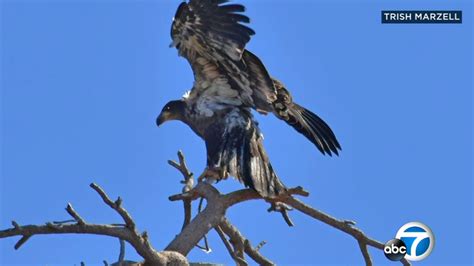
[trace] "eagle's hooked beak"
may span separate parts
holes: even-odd
[[[157,127],[168,121],[173,120],[182,120],[184,114],[183,114],[185,106],[185,104],[183,100],[179,100],[175,101],[171,101],[165,105],[156,120]]]
[[[158,127],[168,120],[166,114],[163,113],[163,112],[157,117],[156,122],[156,123]]]

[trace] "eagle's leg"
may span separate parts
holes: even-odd
[[[205,180],[205,179],[212,182],[220,180],[222,175],[221,176],[222,170],[219,168],[212,168],[206,167],[206,168],[203,172],[198,178],[198,182],[201,182]]]

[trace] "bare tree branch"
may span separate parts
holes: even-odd
[[[165,249],[165,250],[178,252],[186,256],[191,250],[208,231],[216,226],[222,219],[225,213],[226,207],[220,200],[220,194],[215,188],[208,184],[201,182],[190,191],[182,194],[175,195],[170,197],[171,201],[179,200],[183,200],[187,199],[192,200],[199,198],[201,194],[207,201],[206,208],[193,219],[189,225],[185,227]]]
[[[247,265],[245,254],[261,265],[275,265],[259,252],[265,241],[253,248],[251,244],[225,216],[227,209],[238,203],[251,200],[264,200],[270,204],[269,211],[280,212],[288,225],[293,226],[292,222],[288,215],[288,211],[295,209],[311,217],[348,234],[356,239],[365,262],[369,266],[373,264],[369,251],[368,246],[383,250],[384,244],[368,236],[355,226],[355,222],[348,220],[340,220],[314,208],[293,197],[294,195],[305,196],[310,194],[301,187],[291,188],[280,195],[270,198],[263,198],[255,191],[251,189],[243,189],[226,194],[222,194],[213,186],[205,182],[199,182],[195,187],[193,175],[188,169],[183,153],[178,153],[179,162],[169,161],[168,163],[179,171],[183,176],[183,186],[182,193],[168,197],[172,201],[183,201],[185,215],[181,233],[176,236],[162,252],[156,251],[151,245],[146,231],[140,234],[132,217],[122,205],[122,200],[119,196],[116,201],[112,201],[102,188],[95,184],[90,185],[100,196],[104,203],[120,215],[125,224],[91,224],[86,222],[69,203],[66,208],[66,212],[74,219],[57,222],[49,222],[43,225],[21,225],[12,220],[12,228],[0,231],[0,238],[21,236],[20,240],[14,245],[17,250],[34,235],[55,234],[91,234],[115,237],[120,240],[120,250],[119,261],[111,266],[168,265],[189,265],[185,257],[192,248],[196,246],[203,237],[206,244],[206,250],[209,250],[206,235],[213,227],[217,232],[237,265]],[[132,245],[145,261],[141,263],[125,261],[125,241]],[[203,211],[198,213],[191,221],[191,202],[201,198],[201,204],[204,198],[207,203]],[[404,258],[401,262],[404,266],[412,265]]]
[[[183,180],[179,182],[185,185],[184,186],[182,190],[183,194],[189,191],[193,188],[194,184],[194,182],[193,173],[189,171],[188,167],[187,166],[185,158],[182,152],[178,150],[178,155],[179,163],[175,161],[171,160],[168,160],[168,164],[170,165],[179,171],[183,176]],[[182,228],[183,230],[190,221],[191,221],[191,200],[183,200],[184,214],[184,220]]]
[[[123,239],[119,239],[120,246],[120,250],[118,260],[118,262],[120,262],[124,261],[125,257],[125,252],[126,248],[125,245],[125,241]]]
[[[357,240],[362,253],[366,263],[366,265],[372,265],[372,261],[368,252],[367,247],[368,245],[374,247],[378,249],[383,250],[384,244],[379,241],[373,239],[369,237],[358,228],[354,227],[355,223],[351,221],[341,220],[335,218],[321,211],[315,209],[307,205],[299,200],[292,197],[287,197],[283,202],[287,204],[293,208],[298,210],[318,220],[342,231],[352,236]],[[405,258],[400,262],[404,265],[411,265]]]
[[[203,196],[207,201],[207,205],[205,209],[194,218],[191,222],[164,250],[176,251],[186,256],[196,243],[211,229],[220,223],[224,217],[227,209],[237,203],[249,200],[262,198],[256,191],[249,189],[244,189],[227,194],[221,195],[218,190],[211,185],[205,182],[200,182],[191,190],[185,193],[174,195],[169,197],[170,201],[187,200],[195,200]],[[270,202],[283,202],[284,199],[294,194],[306,196],[309,194],[298,186],[297,188],[288,189],[287,193],[271,199],[264,199]]]
[[[367,266],[369,266],[373,265],[373,263],[370,255],[368,250],[368,246],[362,242],[360,241],[358,241],[358,242],[361,252],[362,253]]]
[[[220,237],[229,253],[236,263],[236,264],[240,266],[244,266],[248,265],[244,258],[239,256],[236,252],[235,250],[235,246],[233,247],[227,238],[225,234],[219,225],[214,228]]]
[[[194,178],[192,173],[187,166],[186,161],[184,155],[181,150],[177,152],[179,163],[172,160],[168,160],[168,164],[175,168],[182,174],[183,178],[184,179],[179,182],[185,185],[182,190],[183,193],[187,193],[193,188],[194,184]],[[184,219],[182,227],[182,230],[190,223],[192,215],[192,200],[188,199],[183,199]],[[204,242],[204,246],[199,245],[199,243],[196,244],[196,247],[208,253],[211,251],[207,239],[207,235],[203,235]],[[198,209],[199,214],[201,212],[202,204],[204,199],[201,198]]]
[[[291,188],[285,193],[272,198],[263,198],[255,191],[251,189],[244,189],[222,195],[212,186],[204,182],[199,182],[193,189],[181,194],[174,195],[169,197],[170,201],[187,200],[195,200],[201,197],[205,198],[208,203],[203,212],[197,215],[183,231],[169,244],[165,250],[176,251],[186,256],[200,238],[210,230],[220,224],[225,218],[225,213],[228,208],[238,203],[250,200],[263,199],[273,205],[270,209],[281,212],[288,224],[292,224],[286,212],[290,207],[298,210],[316,219],[340,230],[352,236],[357,240],[364,258],[367,265],[372,265],[372,261],[369,254],[366,246],[371,246],[383,250],[384,244],[367,236],[359,229],[355,227],[355,223],[351,221],[337,219],[305,204],[299,200],[294,198],[293,195],[307,196],[310,194],[301,187]],[[400,262],[404,265],[411,265],[408,261],[404,259]]]
[[[252,247],[250,241],[244,237],[236,227],[232,225],[228,219],[224,218],[222,222],[218,226],[223,232],[231,238],[231,242],[238,243],[242,246],[242,251],[251,257],[254,261],[260,265],[275,265],[273,262],[261,255],[258,249]],[[243,253],[242,256],[243,259]]]
[[[75,211],[70,203],[69,202],[66,208],[66,212],[67,210],[68,214],[70,214],[79,225],[84,225],[85,223],[84,219]]]
[[[292,210],[292,208],[283,203],[279,202],[273,202],[272,201],[271,206],[268,210],[268,212],[272,212],[272,211],[276,212],[280,212],[282,216],[285,221],[290,227],[294,226],[294,224],[288,214],[289,213],[287,212]]]
[[[267,242],[264,240],[260,242],[255,248],[256,251],[259,251]]]
[[[53,223],[49,222],[44,225],[19,225],[16,221],[12,221],[13,228],[0,231],[0,238],[4,238],[16,236],[22,236],[15,246],[15,250],[19,248],[30,238],[35,235],[56,234],[91,234],[115,237],[122,240],[126,241],[132,245],[135,249],[145,260],[144,265],[188,265],[186,258],[175,252],[158,252],[149,244],[146,233],[140,235],[135,229],[135,224],[133,220],[126,210],[121,205],[120,197],[116,202],[112,202],[105,192],[96,184],[89,185],[100,195],[104,202],[117,212],[125,221],[126,227],[106,224],[90,224],[85,222],[83,218],[74,210],[71,204],[67,205],[66,210],[74,219],[75,223]]]
[[[30,239],[31,235],[25,235],[15,244],[14,249],[17,250]]]
[[[121,206],[122,202],[122,200],[119,196],[115,202],[113,202],[103,190],[103,189],[94,183],[91,183],[90,186],[93,189],[100,195],[102,199],[107,205],[113,209],[121,216],[125,223],[128,228],[134,231],[135,231],[135,223],[129,213]]]
[[[244,238],[236,237],[235,235],[230,234],[235,232],[233,231],[229,232],[228,228],[226,228],[226,232],[230,239],[230,240],[226,242],[232,244],[232,250],[231,254],[232,256],[236,261],[239,266],[244,266],[248,265],[245,259],[244,254],[244,243],[245,239]],[[219,233],[224,233],[224,231],[219,224],[215,228],[215,230]],[[223,228],[227,225],[223,224]],[[227,240],[225,236],[223,237]],[[224,221],[220,223],[222,224]]]

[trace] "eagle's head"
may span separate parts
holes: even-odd
[[[157,126],[159,126],[165,122],[171,120],[179,120],[183,121],[185,113],[186,103],[182,100],[175,100],[167,103],[163,108],[159,116],[157,117],[156,122]]]

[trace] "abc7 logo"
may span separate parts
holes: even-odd
[[[434,236],[430,228],[423,224],[418,222],[410,222],[401,227],[398,231],[395,238],[387,242],[384,247],[384,253],[387,258],[393,261],[398,261],[404,258],[411,261],[417,261],[425,259],[431,253],[434,246]]]
[[[405,257],[407,251],[405,243],[399,239],[394,239],[390,240],[385,244],[384,249],[384,253],[387,258],[393,261],[399,261]]]

